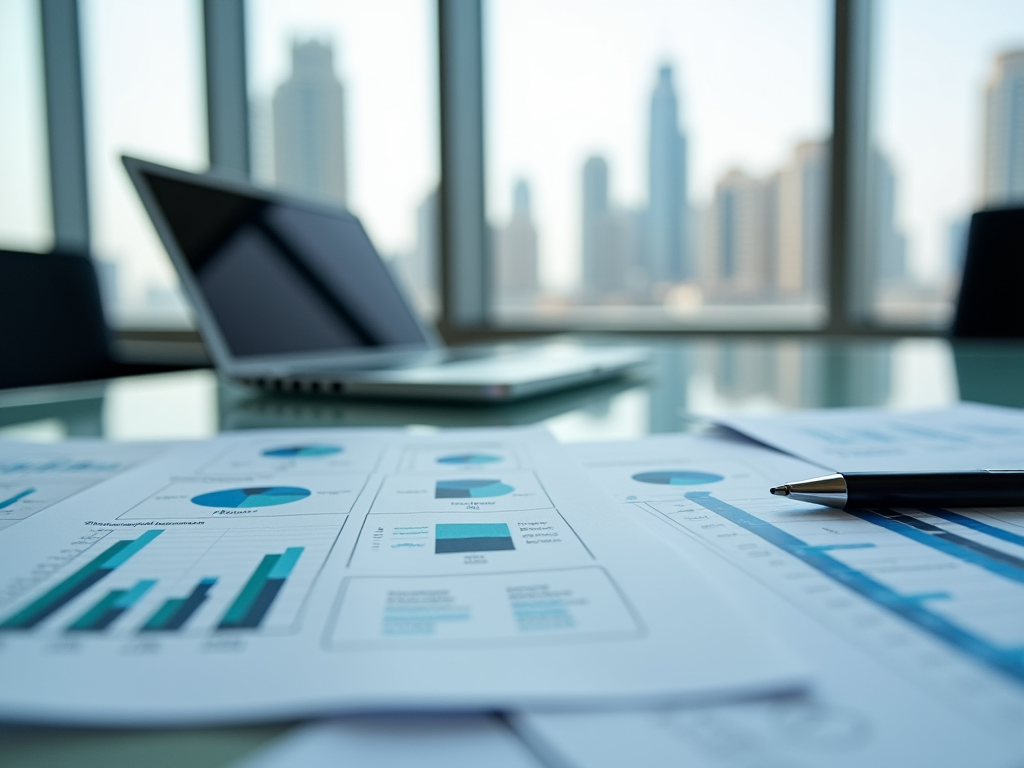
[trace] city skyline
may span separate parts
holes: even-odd
[[[648,144],[648,201],[634,210],[615,203],[610,162],[600,154],[589,155],[581,168],[580,281],[569,293],[579,303],[638,305],[678,302],[681,295],[689,304],[770,303],[805,303],[822,300],[828,202],[828,141],[798,141],[781,167],[759,176],[739,167],[728,168],[717,180],[711,200],[692,204],[688,197],[687,137],[678,120],[678,96],[671,64],[660,64],[650,102]],[[910,280],[906,255],[906,237],[897,218],[898,184],[890,159],[876,146],[871,151],[867,176],[870,196],[867,246],[872,258],[865,275],[883,290],[902,289]],[[521,306],[528,288],[520,281],[513,290],[510,276],[518,259],[527,262],[535,275],[539,258],[537,226],[527,207],[516,203],[512,220],[496,229],[496,285],[505,300]],[[515,196],[528,193],[528,180],[518,179]],[[530,232],[528,241],[512,237],[515,229]],[[537,285],[535,300],[546,292]],[[682,286],[691,289],[681,294],[673,289]]]

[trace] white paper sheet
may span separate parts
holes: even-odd
[[[673,550],[619,514],[545,432],[488,429],[414,437],[398,431],[334,431],[241,435],[189,446],[43,512],[6,533],[0,543],[0,716],[53,721],[195,723],[378,709],[459,709],[565,705],[593,707],[698,699],[794,686],[801,668],[770,634],[758,629],[680,562]]]
[[[947,471],[985,469],[1024,469],[1024,410],[968,403],[961,403],[948,409],[933,411],[903,412],[872,408],[845,408],[787,412],[765,416],[755,416],[739,414],[716,417],[716,421],[767,445],[835,471]],[[779,478],[777,483],[807,478]]]
[[[811,694],[761,702],[623,714],[522,714],[514,723],[538,748],[551,751],[568,765],[595,768],[620,765],[720,767],[799,766],[1009,766],[1024,763],[1024,656],[1023,584],[930,549],[840,511],[796,505],[766,494],[770,479],[780,473],[807,472],[806,463],[738,441],[667,435],[633,443],[578,445],[570,449],[624,507],[624,514],[644,515],[678,546],[689,563],[734,595],[742,595],[751,612],[784,633],[793,648],[813,666],[816,682]],[[1024,533],[1024,512],[1016,511],[996,520],[974,512],[967,515],[1011,534]],[[972,540],[1008,552],[1024,553],[1024,548],[980,532]],[[899,611],[915,598],[921,610],[909,619]],[[637,481],[674,478],[679,486]]]
[[[396,716],[354,717],[299,727],[257,752],[236,763],[232,768],[370,768],[499,768],[544,768],[541,763],[503,721],[496,716],[480,715],[447,716]]]
[[[172,444],[156,443],[112,443],[96,440],[76,440],[53,444],[43,444],[4,440],[0,442],[0,530],[7,528],[58,502],[162,454]]]

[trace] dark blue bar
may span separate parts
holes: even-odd
[[[928,508],[920,510],[931,515],[963,526],[985,534],[1017,545],[1024,546],[1024,536],[1019,535],[1003,529],[948,510],[936,508]]]
[[[997,647],[926,608],[919,597],[906,597],[825,553],[814,549],[798,538],[769,523],[714,497],[709,492],[689,492],[686,497],[708,510],[736,524],[795,557],[876,604],[892,612],[975,659],[1024,683],[1024,653],[1019,649],[1009,650]]]
[[[929,524],[923,524],[936,532],[931,532],[869,510],[847,509],[848,514],[883,528],[921,544],[968,563],[982,568],[1000,576],[1019,583],[1024,583],[1024,561],[1002,552],[986,547],[982,544],[949,533]],[[920,522],[910,518],[911,522]]]

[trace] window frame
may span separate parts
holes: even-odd
[[[832,122],[825,292],[826,322],[819,327],[796,330],[737,326],[692,328],[670,318],[649,327],[633,324],[618,331],[567,324],[516,327],[493,320],[491,273],[492,249],[485,211],[485,104],[483,0],[436,0],[438,25],[440,144],[441,315],[438,322],[443,336],[450,341],[527,336],[574,332],[728,335],[935,336],[944,332],[932,326],[890,326],[874,321],[870,309],[873,285],[864,233],[869,202],[864,171],[870,147],[875,0],[833,0]],[[90,238],[84,110],[78,0],[38,0],[41,22],[54,240],[60,246],[88,249]],[[247,178],[250,173],[250,133],[246,77],[245,0],[203,0],[208,147],[211,167]],[[154,330],[145,335],[155,339],[162,333]],[[126,333],[137,336],[141,329],[125,329]],[[181,330],[166,332],[179,339]]]

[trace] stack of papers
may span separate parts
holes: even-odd
[[[153,449],[62,497],[31,477],[49,505],[0,534],[0,717],[49,723],[180,724],[359,714],[299,730],[242,766],[333,765],[341,756],[370,765],[461,764],[589,766],[1013,766],[1024,756],[1024,509],[902,510],[906,520],[812,506],[767,494],[769,486],[837,471],[1008,468],[1024,467],[1024,412],[963,405],[943,412],[902,414],[858,408],[722,420],[731,431],[562,447],[540,430],[464,430],[418,435],[396,430],[310,430],[229,434],[210,441]],[[69,444],[29,449],[69,453]],[[504,716],[437,714],[495,711]]]

